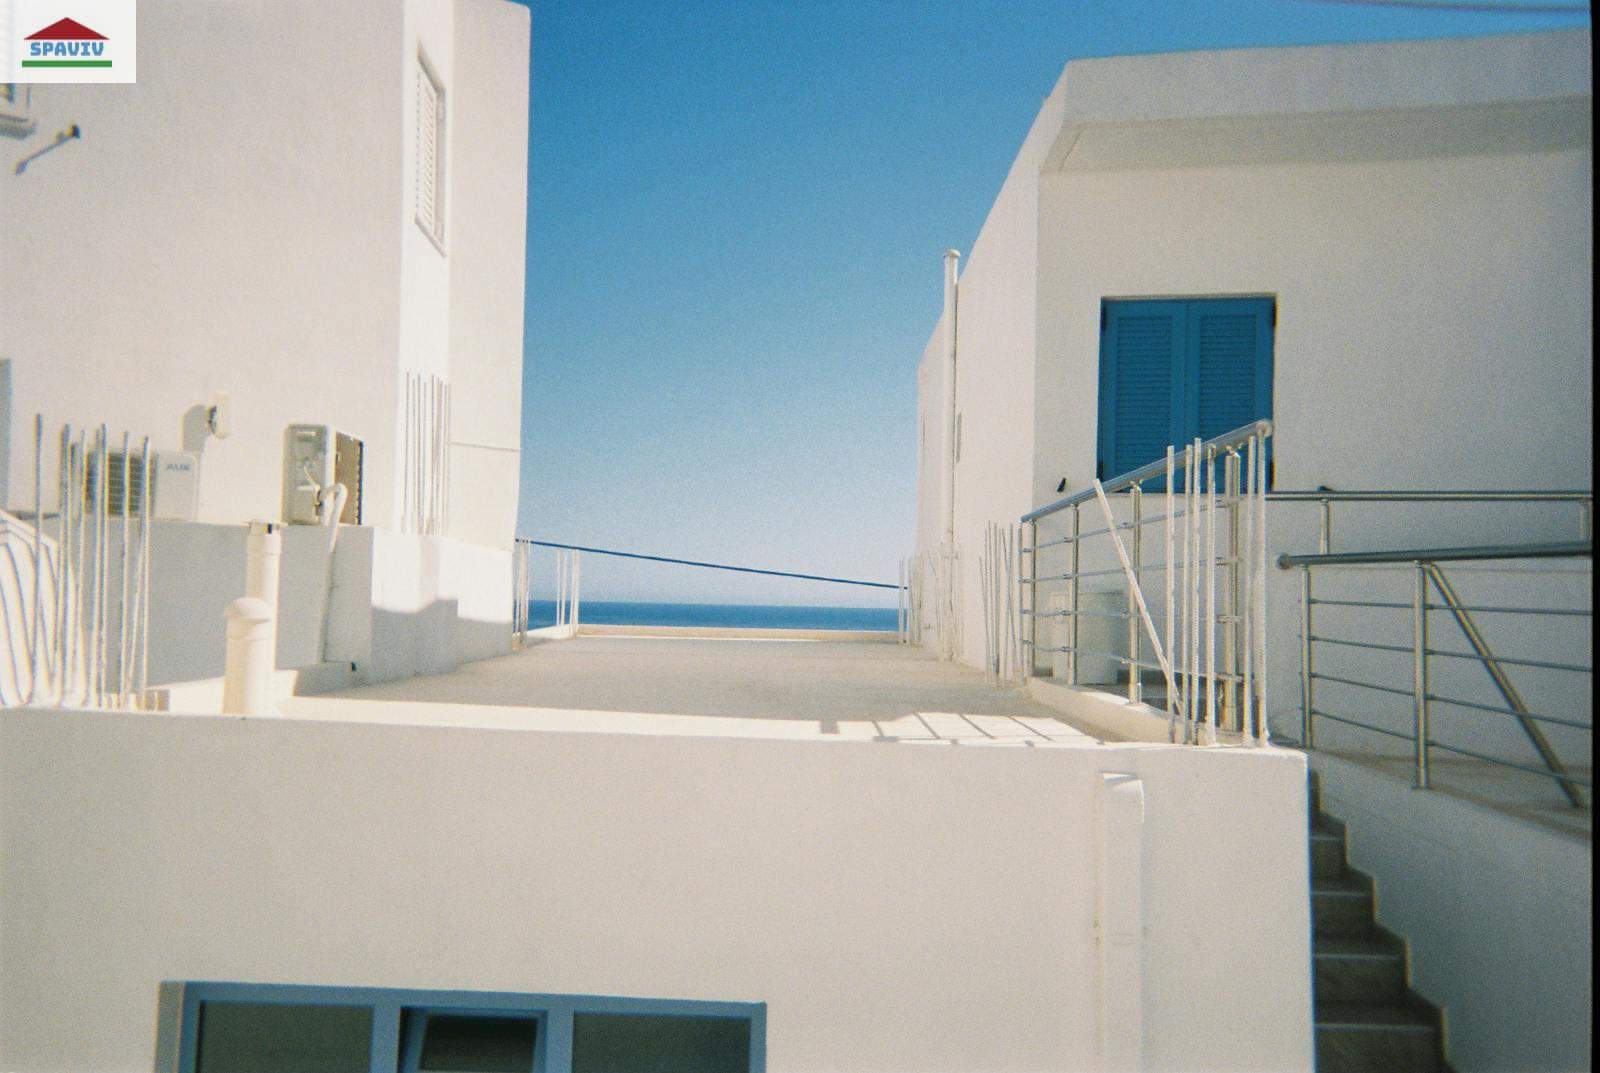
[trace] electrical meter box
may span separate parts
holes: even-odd
[[[338,521],[343,524],[361,524],[363,444],[360,440],[339,432],[330,425],[292,424],[285,431],[282,514],[285,524],[320,524],[317,507],[320,491],[337,483],[345,485],[347,496]]]

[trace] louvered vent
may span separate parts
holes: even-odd
[[[419,54],[416,75],[416,150],[415,173],[416,217],[418,225],[442,248],[444,237],[444,222],[443,215],[445,146],[444,142],[445,96],[443,88],[425,58]]]
[[[122,516],[126,513],[138,518],[143,511],[144,493],[144,477],[140,455],[130,454],[127,459],[127,481],[124,485],[124,457],[121,451],[107,453],[106,510],[107,516]],[[85,486],[85,506],[88,511],[97,511],[100,491],[99,458],[91,454],[87,460],[88,476]],[[155,461],[152,456],[152,471]]]

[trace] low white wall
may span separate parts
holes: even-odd
[[[1591,1069],[1592,993],[1592,840],[1546,830],[1440,792],[1418,792],[1399,779],[1317,752],[1312,763],[1322,774],[1323,808],[1347,822],[1350,863],[1377,876],[1378,921],[1409,940],[1413,988],[1444,1009],[1449,1063],[1459,1073],[1563,1073]]]
[[[285,526],[280,570],[277,666],[303,669],[327,661],[354,664],[363,681],[377,681],[448,670],[462,663],[509,652],[511,635],[510,552],[445,538],[412,536],[364,527],[339,527],[336,545],[323,527]],[[158,685],[212,678],[222,673],[225,644],[225,607],[244,592],[246,527],[187,523],[159,523],[152,544],[151,682]],[[333,569],[329,571],[329,547],[334,551]],[[325,611],[327,647],[323,649]],[[113,575],[113,593],[121,584]]]
[[[192,979],[457,988],[766,1001],[769,1070],[1020,1070],[1120,1068],[1159,1070],[1309,1070],[1312,1064],[1304,767],[1295,753],[1146,746],[1024,749],[773,741],[10,710],[0,724],[0,1066],[21,1071],[143,1069],[151,1060],[158,981]]]

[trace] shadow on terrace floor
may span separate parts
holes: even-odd
[[[925,726],[928,738],[1083,740],[1083,736],[1019,688],[993,685],[981,671],[941,662],[921,649],[880,642],[632,637],[623,636],[537,642],[511,655],[469,664],[450,673],[358,688],[334,695],[342,698],[588,711],[625,712],[818,722],[821,734],[837,733],[839,723],[887,723],[901,719]],[[904,740],[907,722],[879,731]]]

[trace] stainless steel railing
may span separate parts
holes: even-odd
[[[1567,660],[1507,656],[1495,653],[1477,619],[1480,615],[1546,619],[1592,618],[1592,608],[1470,603],[1463,599],[1441,563],[1591,558],[1592,493],[1585,491],[1343,491],[1323,490],[1268,493],[1272,499],[1320,504],[1319,553],[1279,556],[1279,568],[1300,571],[1300,613],[1301,745],[1314,749],[1318,718],[1411,742],[1417,787],[1430,787],[1432,752],[1436,749],[1553,778],[1572,805],[1580,805],[1591,780],[1567,769],[1542,726],[1558,726],[1592,735],[1592,723],[1532,710],[1507,668],[1587,676],[1592,707],[1592,667]],[[1576,541],[1335,552],[1331,550],[1333,505],[1342,502],[1427,503],[1544,503],[1573,505],[1578,513]],[[1436,705],[1511,717],[1540,758],[1539,767],[1437,739],[1433,720]],[[1316,573],[1336,568],[1361,571],[1395,567],[1410,567],[1410,600],[1353,599],[1335,599],[1317,595]],[[1405,698],[1411,703],[1410,731],[1402,732],[1319,707],[1318,688],[1322,682]],[[1368,618],[1364,637],[1337,637],[1318,632],[1319,608],[1359,609],[1362,613],[1410,611],[1410,644],[1387,643],[1370,639],[1378,624]],[[1319,670],[1318,652],[1327,647],[1410,657],[1410,683],[1398,685]],[[1503,705],[1438,692],[1434,685],[1437,659],[1469,661],[1482,667]],[[1468,652],[1435,647],[1432,614],[1447,613],[1467,643]]]
[[[1022,515],[1024,672],[1036,675],[1040,654],[1063,654],[1065,682],[1080,686],[1085,656],[1125,668],[1127,697],[1134,703],[1144,699],[1143,671],[1160,673],[1172,741],[1216,742],[1219,731],[1236,731],[1244,741],[1266,743],[1265,685],[1266,563],[1265,498],[1270,421],[1258,421],[1212,439],[1168,448],[1165,457]],[[1098,618],[1124,623],[1126,651],[1091,648],[1083,642],[1083,620]],[[1084,596],[1109,591],[1120,595],[1120,610],[1086,608]],[[1060,644],[1041,644],[1039,622],[1054,618],[1066,634]],[[1158,570],[1163,574],[1164,598],[1153,611],[1144,589]],[[1058,585],[1059,608],[1047,611],[1040,602],[1043,588]],[[1159,522],[1164,526],[1159,556],[1145,530]],[[1147,513],[1145,499],[1161,494],[1163,513]],[[1117,579],[1111,591],[1098,579]],[[1096,551],[1106,567],[1095,565]]]

